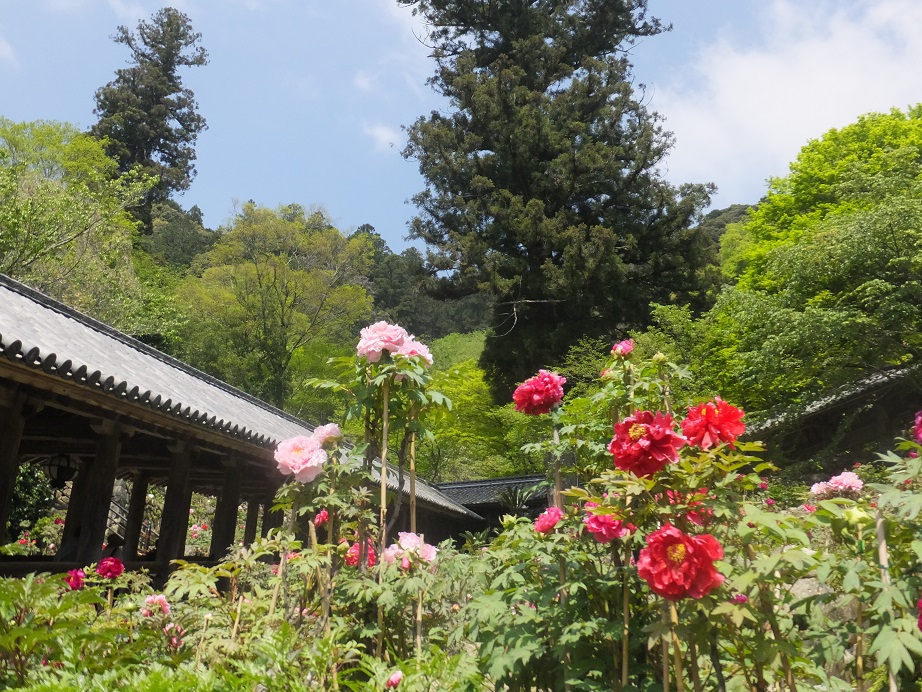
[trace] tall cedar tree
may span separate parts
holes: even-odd
[[[119,26],[113,40],[128,47],[133,55],[131,67],[117,70],[115,79],[97,91],[95,113],[100,119],[90,132],[99,139],[106,138],[108,154],[118,162],[121,170],[126,171],[138,166],[147,174],[159,177],[159,182],[134,211],[147,234],[152,231],[151,211],[154,204],[166,200],[172,192],[188,189],[195,172],[193,162],[196,157],[194,147],[198,134],[206,128],[206,121],[198,112],[193,92],[184,87],[177,71],[180,67],[207,65],[207,52],[199,44],[201,34],[194,32],[186,15],[172,8],[163,8],[154,15],[150,22],[140,21],[136,33],[131,33],[126,26]]]
[[[706,298],[701,259],[712,251],[712,242],[690,227],[709,200],[710,186],[684,185],[677,189],[664,182],[658,169],[673,141],[657,114],[648,112],[633,94],[627,51],[637,39],[663,32],[660,21],[646,16],[646,0],[399,0],[427,19],[437,72],[428,82],[451,103],[451,113],[434,112],[411,125],[404,155],[417,160],[428,187],[413,198],[421,213],[412,222],[410,235],[430,244],[429,263],[442,275],[438,288],[445,294],[461,295],[486,288],[495,296],[491,332],[481,361],[498,400],[506,397],[514,384],[560,358],[583,335],[618,337],[649,322],[650,302],[687,302],[697,307]]]

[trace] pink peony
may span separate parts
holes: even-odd
[[[104,578],[113,579],[121,575],[124,571],[124,565],[120,559],[115,557],[102,558],[98,564],[96,569],[96,573]]]
[[[547,413],[561,402],[564,394],[562,385],[566,383],[566,379],[554,373],[541,369],[538,374],[519,385],[513,393],[513,398],[515,405],[515,410],[530,415],[538,415]]]
[[[321,447],[327,447],[332,443],[342,438],[343,436],[339,426],[335,423],[330,423],[325,425],[317,427],[313,432],[311,436]]]
[[[661,470],[665,465],[678,459],[678,450],[687,443],[686,438],[673,431],[673,419],[667,414],[640,411],[614,425],[614,437],[607,448],[613,456],[615,468],[631,472],[640,477],[649,477]]]
[[[817,506],[809,504],[806,503],[802,505],[802,507],[806,513],[812,513],[817,510]]]
[[[435,546],[425,543],[419,534],[408,532],[399,532],[397,542],[385,549],[383,560],[388,564],[393,564],[399,560],[402,568],[406,570],[412,566],[413,561],[429,563],[434,562],[437,556],[438,550]]]
[[[563,514],[562,510],[555,506],[549,508],[538,517],[534,523],[534,530],[540,533],[546,534],[553,530],[562,518]]]
[[[397,351],[398,354],[408,357],[419,357],[429,365],[433,365],[433,358],[429,349],[426,345],[410,337]]]
[[[634,349],[635,344],[633,339],[627,339],[615,344],[613,347],[611,352],[613,356],[621,357],[623,358],[628,356]]]
[[[322,526],[328,522],[329,516],[327,509],[323,509],[317,513],[313,520],[316,527]]]
[[[318,439],[314,437],[298,436],[285,440],[279,444],[275,453],[275,458],[280,472],[285,475],[293,475],[298,482],[305,483],[313,481],[322,470],[323,465],[327,460],[327,454],[322,448]]]
[[[843,497],[854,497],[859,494],[863,486],[863,482],[854,472],[846,471],[825,482],[817,483],[811,486],[810,493],[818,498]]]
[[[402,681],[403,677],[403,672],[398,670],[391,675],[388,679],[385,685],[386,688],[397,688]]]
[[[85,574],[82,569],[73,569],[68,571],[68,576],[64,579],[72,591],[82,589],[84,584]]]
[[[164,594],[148,595],[145,600],[145,606],[141,610],[142,617],[151,617],[158,607],[163,616],[169,615],[171,611],[171,607]]]
[[[359,343],[357,347],[358,356],[366,358],[369,363],[378,363],[383,353],[395,354],[399,352],[405,341],[411,340],[410,335],[400,325],[392,325],[382,320],[361,330]]]
[[[587,529],[599,543],[607,543],[613,540],[623,538],[631,534],[636,527],[632,524],[620,520],[609,514],[600,514],[590,513],[583,521]]]

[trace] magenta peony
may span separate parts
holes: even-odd
[[[706,450],[722,442],[727,443],[732,448],[736,440],[745,430],[745,426],[742,422],[743,411],[717,397],[711,402],[705,402],[697,406],[689,408],[688,417],[680,423],[682,430],[690,445],[694,445]]]
[[[534,523],[534,530],[540,533],[546,534],[553,530],[562,518],[563,514],[562,510],[555,506],[550,507],[537,518]]]
[[[921,597],[917,604],[918,620],[918,626],[921,631],[922,629],[922,599]]]
[[[641,550],[637,563],[638,576],[646,581],[653,592],[673,602],[686,597],[701,598],[724,582],[724,578],[715,568],[714,561],[723,558],[723,548],[714,536],[707,534],[691,536],[670,525],[665,525],[647,537],[647,547]]]
[[[320,474],[327,459],[327,454],[322,448],[318,439],[314,437],[298,436],[285,440],[279,444],[275,453],[275,458],[280,472],[285,475],[293,475],[298,482],[305,483],[311,482]]]
[[[564,396],[563,386],[566,382],[565,378],[551,372],[541,369],[538,374],[519,385],[513,393],[513,398],[515,405],[515,410],[530,415],[538,415],[550,412],[552,408],[558,405]]]
[[[687,439],[673,431],[673,419],[667,414],[640,411],[613,426],[615,435],[608,447],[609,452],[613,455],[615,468],[631,472],[640,477],[649,477],[662,469],[665,465],[678,459],[678,450],[687,443]]]
[[[615,356],[624,358],[628,356],[634,349],[635,344],[633,339],[627,339],[615,344],[612,349],[611,354]]]
[[[384,321],[380,321],[361,330],[357,351],[358,356],[366,358],[369,363],[377,363],[385,352],[389,354],[394,354],[399,352],[405,341],[412,339],[405,329],[397,325],[392,325]]]
[[[322,526],[328,522],[329,516],[327,509],[323,509],[316,514],[313,521],[316,527]]]
[[[922,410],[921,410],[915,414],[915,423],[913,432],[914,434],[914,438],[917,443],[922,444]]]
[[[96,573],[104,578],[111,579],[117,578],[119,576],[124,572],[124,565],[120,559],[115,557],[102,558],[98,564],[96,569]]]
[[[67,583],[71,590],[79,590],[84,586],[85,574],[82,569],[73,569],[68,571],[65,581]]]

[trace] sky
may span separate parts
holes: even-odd
[[[209,228],[228,223],[241,203],[250,200],[269,207],[292,203],[325,208],[343,232],[368,222],[398,251],[406,247],[407,224],[416,210],[407,200],[425,187],[415,162],[403,159],[404,127],[444,105],[425,83],[434,70],[419,19],[390,0],[175,0],[173,6],[187,14],[209,54],[209,65],[181,71],[209,125],[197,140],[197,178],[177,201],[186,208],[198,205]],[[864,113],[909,107],[922,99],[922,2],[910,0],[649,0],[650,13],[673,25],[670,32],[646,39],[631,51],[636,86],[643,83],[642,102],[664,118],[676,141],[662,172],[672,183],[713,182],[718,186],[713,208],[759,201],[770,177],[783,176],[801,146],[832,128],[845,126]],[[94,93],[128,63],[128,49],[110,40],[119,24],[133,29],[163,5],[147,0],[0,0],[0,115],[15,121],[60,120],[85,129],[94,124]]]

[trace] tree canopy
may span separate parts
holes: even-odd
[[[152,231],[151,210],[154,203],[164,201],[172,192],[187,190],[194,175],[195,145],[198,134],[206,128],[206,120],[198,113],[193,91],[183,86],[178,68],[207,65],[207,52],[199,43],[201,35],[193,31],[189,18],[177,10],[167,7],[158,11],[151,20],[139,22],[136,33],[121,25],[112,39],[131,50],[131,66],[116,71],[116,78],[97,91],[95,112],[99,119],[90,132],[105,142],[107,151],[118,163],[123,172],[138,167],[159,181],[136,211],[147,233]]]
[[[701,185],[670,186],[657,170],[673,142],[657,114],[649,112],[635,95],[626,50],[639,38],[656,35],[665,27],[647,16],[645,0],[595,2],[559,1],[484,3],[471,0],[403,0],[429,21],[436,71],[429,83],[450,102],[450,113],[434,112],[411,125],[405,156],[417,160],[428,187],[413,198],[420,211],[411,226],[411,235],[431,245],[430,266],[439,273],[441,293],[455,296],[486,288],[493,294],[492,329],[482,361],[497,398],[505,398],[513,385],[562,355],[582,335],[617,335],[648,323],[650,301],[703,303],[705,296],[700,266],[714,243],[690,226],[708,200],[708,188]]]

